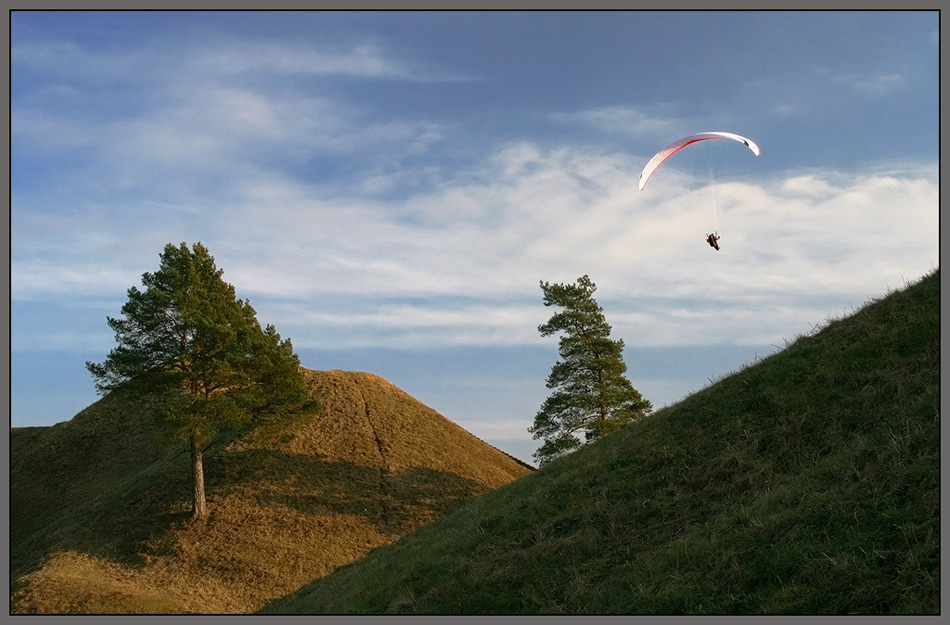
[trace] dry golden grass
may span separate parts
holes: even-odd
[[[187,453],[157,444],[144,397],[134,404],[107,396],[64,424],[46,428],[14,428],[11,433],[11,539],[12,613],[248,613],[455,509],[460,504],[529,473],[530,467],[493,448],[381,378],[367,373],[304,371],[313,396],[322,403],[319,413],[219,443],[205,453],[205,474],[210,516],[199,522],[189,521],[189,473]]]

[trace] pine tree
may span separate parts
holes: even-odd
[[[611,327],[604,317],[603,310],[592,297],[597,287],[585,274],[574,284],[552,284],[540,281],[545,306],[556,306],[562,309],[537,328],[544,337],[563,331],[559,344],[560,361],[555,364],[547,380],[547,387],[556,391],[544,401],[529,430],[535,439],[545,439],[534,455],[541,465],[580,447],[585,442],[601,438],[646,415],[653,409],[651,403],[644,399],[625,376],[626,368],[622,354],[624,342],[610,338]],[[586,441],[577,437],[582,432]]]
[[[222,273],[205,247],[197,242],[190,251],[185,242],[177,247],[168,243],[160,256],[160,269],[142,276],[143,291],[131,286],[120,318],[106,317],[118,343],[103,363],[85,363],[94,378],[97,391],[102,395],[115,391],[143,394],[161,398],[157,414],[162,434],[191,446],[194,519],[206,515],[202,450],[221,430],[243,427],[260,420],[296,412],[308,404],[309,396],[291,340],[282,340],[272,325],[262,329],[249,302],[236,299],[234,287],[221,279]]]

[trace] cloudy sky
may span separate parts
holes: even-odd
[[[615,338],[623,338],[629,378],[659,409],[780,348],[788,341],[938,267],[939,15],[935,12],[637,12],[503,13],[375,12],[14,12],[11,16],[11,338],[12,426],[47,425],[66,420],[97,399],[85,360],[102,361],[115,343],[105,316],[119,316],[128,289],[156,268],[165,243],[205,243],[240,297],[249,299],[262,323],[273,323],[309,368],[357,370],[380,374],[479,437],[527,461],[536,447],[527,430],[548,392],[544,380],[557,358],[557,340],[536,331],[554,312],[543,306],[539,281],[570,282],[589,274]],[[710,140],[676,153],[639,192],[637,178],[651,156],[677,138],[708,129],[741,133],[760,145],[759,158],[737,143]],[[719,253],[703,241],[715,229],[722,236]]]

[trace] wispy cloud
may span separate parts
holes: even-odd
[[[340,75],[372,78],[409,79],[422,79],[421,75],[402,62],[387,56],[375,45],[366,43],[335,50],[324,50],[311,45],[295,43],[288,44],[263,41],[241,41],[206,49],[199,49],[191,56],[189,68],[200,75],[225,76],[246,73],[260,73],[284,75]]]
[[[471,174],[401,203],[318,200],[310,187],[273,181],[268,191],[250,185],[239,204],[210,206],[203,219],[216,224],[202,235],[230,282],[300,346],[486,344],[531,344],[546,311],[529,303],[538,298],[538,280],[572,281],[586,272],[598,283],[618,332],[642,345],[767,342],[810,320],[816,322],[832,308],[853,304],[885,283],[926,271],[937,259],[938,187],[934,175],[911,178],[888,175],[852,175],[816,172],[779,179],[765,186],[723,181],[714,188],[657,184],[650,194],[635,192],[634,163],[623,155],[607,156],[518,144],[494,154],[473,181]],[[54,230],[48,245],[63,250],[43,260],[21,252],[13,258],[14,299],[64,295],[110,297],[132,285],[142,271],[153,269],[162,244],[184,238],[172,228],[150,231],[170,214],[161,212],[123,230],[96,237],[105,222],[77,220],[69,230]],[[702,241],[716,204],[725,250],[713,253]],[[42,223],[21,226],[39,242]]]
[[[868,95],[882,95],[891,93],[902,89],[906,83],[904,77],[898,73],[865,73],[855,72],[843,74],[837,74],[829,70],[823,69],[819,73],[827,78],[831,83],[843,86],[857,92]]]
[[[27,82],[39,79],[62,85],[84,85],[88,87],[101,87],[105,85],[137,85],[146,84],[154,80],[156,72],[170,71],[175,66],[181,68],[176,49],[166,49],[164,54],[156,56],[148,48],[132,47],[117,52],[115,49],[95,49],[74,40],[62,39],[40,39],[16,40],[11,42],[10,55],[11,64]]]
[[[916,172],[801,171],[755,180],[726,177],[710,188],[704,174],[671,164],[645,193],[635,189],[644,154],[558,145],[517,137],[468,153],[462,166],[446,167],[438,153],[457,130],[419,115],[403,118],[358,101],[340,99],[325,81],[340,77],[393,81],[437,80],[439,71],[422,70],[371,43],[331,47],[297,43],[208,40],[157,55],[141,48],[114,55],[72,43],[17,43],[12,50],[13,66],[48,79],[33,90],[25,83],[16,90],[11,129],[19,160],[15,169],[11,295],[19,301],[72,297],[113,300],[153,267],[165,242],[204,241],[241,294],[253,298],[303,345],[348,344],[531,343],[539,320],[530,313],[539,280],[568,281],[589,273],[615,307],[618,325],[643,344],[762,340],[829,305],[830,295],[871,293],[892,276],[925,271],[937,257],[938,186],[933,163]],[[550,116],[550,120],[650,142],[650,151],[695,122],[661,105],[596,106]],[[902,87],[897,73],[825,73],[825,81],[876,93]],[[62,197],[29,184],[31,160],[55,173],[57,183],[70,188],[70,206],[59,206]],[[724,251],[715,254],[701,240],[718,226]],[[120,87],[109,106],[96,89],[104,83]],[[762,315],[765,300],[778,307]]]
[[[421,82],[466,80],[447,73],[415,66],[388,53],[373,43],[327,44],[245,39],[209,38],[205,41],[184,41],[167,37],[142,45],[97,47],[70,40],[37,39],[12,43],[11,48],[11,63],[37,73],[66,80],[129,85],[166,81],[176,76],[195,82],[225,80],[237,77],[310,76],[371,78]],[[161,46],[161,53],[157,54],[153,46]]]
[[[238,77],[239,70],[266,75],[268,68],[289,72],[353,73],[373,77],[407,77],[412,72],[383,57],[378,49],[364,46],[334,54],[301,51],[299,46],[264,45],[261,49],[192,52],[193,57],[212,59],[201,63],[202,72],[177,72],[168,67],[148,72],[149,80],[134,79],[114,102],[104,102],[83,76],[95,75],[103,80],[142,73],[145,56],[136,52],[119,61],[71,44],[20,44],[14,57],[33,71],[59,71],[66,53],[75,61],[76,75],[59,77],[70,84],[18,92],[12,116],[12,138],[18,157],[12,180],[18,208],[13,229],[29,241],[43,215],[64,210],[120,226],[131,214],[155,233],[178,232],[191,237],[219,219],[209,205],[209,197],[233,210],[265,200],[256,196],[270,189],[286,189],[276,193],[313,197],[354,192],[376,197],[411,192],[440,178],[431,168],[408,176],[401,159],[423,156],[444,140],[444,127],[424,119],[390,119],[362,105],[336,101],[325,95],[318,86],[297,84],[291,89],[272,89],[266,77]],[[33,164],[56,175],[58,184],[70,187],[70,207],[52,206],[55,194],[41,186],[30,188]],[[148,207],[169,206],[173,213],[165,219]],[[62,106],[61,91],[73,95],[71,106]],[[336,163],[344,155],[350,159],[342,171]],[[189,53],[180,50],[172,66]],[[307,66],[320,64],[319,72]]]
[[[616,105],[586,109],[578,112],[553,114],[552,119],[557,122],[585,124],[604,132],[639,138],[656,139],[668,139],[680,132],[683,127],[689,125],[685,120],[671,112],[658,107],[647,108],[624,105]]]
[[[557,346],[536,331],[552,312],[542,305],[539,280],[566,282],[590,274],[614,332],[641,358],[628,359],[636,386],[661,404],[828,318],[932,269],[939,255],[938,70],[936,13],[724,13],[715,20],[769,43],[762,55],[748,53],[750,40],[724,39],[705,14],[681,13],[605,21],[596,14],[499,15],[475,21],[437,14],[20,12],[11,23],[11,336],[21,379],[47,379],[56,352],[89,395],[75,400],[73,411],[93,400],[83,360],[102,358],[115,343],[104,317],[119,314],[128,289],[156,267],[164,244],[201,241],[209,247],[226,279],[316,367],[348,367],[380,373],[450,416],[498,437],[526,437],[526,421],[548,393],[543,384]],[[635,185],[646,159],[677,136],[711,129],[736,130],[759,140],[764,153],[711,176],[690,166],[690,157],[671,159],[643,193]],[[65,419],[74,412],[31,408],[31,386],[21,386],[15,419]],[[723,251],[711,250],[703,238],[718,227]],[[656,53],[681,33],[674,52]]]

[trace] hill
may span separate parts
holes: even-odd
[[[509,613],[746,614],[940,614],[939,558],[939,271],[788,344],[783,350],[726,377],[682,401],[504,487],[470,501],[451,514],[267,606],[262,613],[334,613],[503,614]]]
[[[452,510],[462,503],[531,472],[531,467],[495,449],[378,376],[365,373],[304,371],[309,388],[321,404],[320,413],[218,442],[204,454],[209,517],[198,524],[189,520],[190,474],[187,450],[164,448],[156,439],[146,397],[131,403],[108,395],[66,422],[49,427],[11,428],[11,613],[248,613]]]

